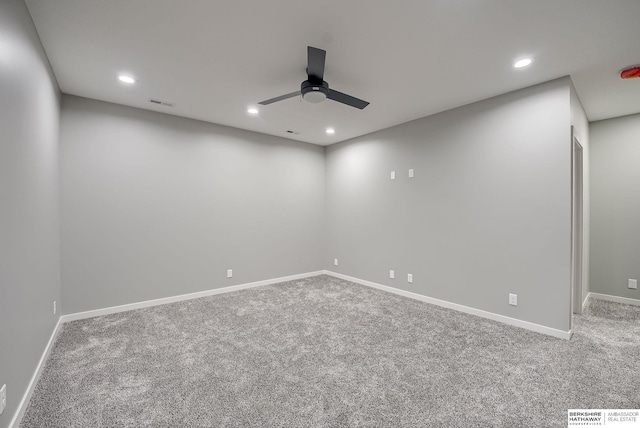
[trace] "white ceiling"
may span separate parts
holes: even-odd
[[[289,0],[26,0],[62,92],[206,121],[322,145],[331,144],[428,115],[570,74],[590,121],[640,112],[640,79],[621,80],[618,73],[627,66],[640,64],[640,49],[638,45],[639,0],[327,0],[323,1]],[[363,111],[328,100],[319,104],[310,104],[297,97],[260,107],[258,116],[249,116],[245,110],[263,100],[297,90],[305,75],[307,45],[327,50],[325,78],[332,88],[371,102]],[[511,63],[523,56],[532,56],[535,62],[526,69],[515,70]],[[139,81],[130,87],[115,79],[120,72],[130,73]],[[152,98],[174,103],[174,107],[156,106],[147,101]],[[337,130],[331,137],[324,132],[329,125]]]

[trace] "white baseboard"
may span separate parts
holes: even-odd
[[[589,292],[583,301],[582,308],[582,313],[584,313],[589,306],[590,303],[591,293]]]
[[[88,318],[165,304],[220,294],[288,281],[321,275],[326,271],[317,271],[306,273],[259,281],[238,285],[169,297],[106,308],[65,315],[60,317],[46,347],[44,352],[40,359],[33,376],[13,418],[8,427],[11,428],[18,428],[38,380],[41,374],[52,347],[63,323]]]
[[[64,315],[61,317],[63,322],[67,322],[122,312],[182,301],[231,292],[267,285],[320,275],[326,273],[323,271],[318,271],[259,281],[197,292],[145,301],[105,308]]]
[[[325,271],[326,274],[349,281],[406,297],[465,313],[500,322],[558,338],[569,340],[572,334],[572,331],[564,331],[545,326],[509,317],[454,303],[395,288],[330,271]]]
[[[570,339],[572,331],[563,331],[485,311],[441,300],[337,273],[327,270],[323,270],[254,282],[164,298],[65,315],[60,317],[36,368],[35,372],[12,420],[9,424],[9,428],[18,428],[53,345],[63,323],[82,319],[171,303],[242,290],[267,285],[326,274],[349,281],[424,302],[493,320],[563,339]],[[590,293],[589,296],[618,302],[640,305],[640,300],[622,298],[594,293]]]
[[[640,299],[627,298],[623,297],[597,293],[591,292],[589,294],[590,298],[619,303],[640,306]]]
[[[21,400],[15,413],[13,418],[7,428],[18,428],[26,410],[28,404],[43,370],[56,338],[63,322],[61,316],[57,322],[43,353],[39,361],[35,371]]]

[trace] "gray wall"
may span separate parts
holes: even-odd
[[[58,153],[59,99],[57,87],[26,7],[21,0],[2,0],[0,4],[0,324],[0,385],[7,384],[7,407],[0,417],[0,428],[8,426],[26,389],[58,319],[53,313],[53,300],[60,302],[60,270],[58,207]]]
[[[324,148],[202,122],[65,95],[62,104],[61,140],[62,254],[63,295],[66,314],[314,271],[322,269],[322,256],[324,216]],[[226,269],[233,269],[233,279],[226,279]]]
[[[610,295],[635,299],[640,299],[640,290],[627,289],[628,278],[640,280],[640,114],[591,123],[590,129],[591,139],[591,174],[592,178],[590,291]]]
[[[583,281],[582,288],[582,297],[583,303],[587,299],[589,290],[589,271],[590,249],[590,142],[589,123],[582,105],[573,85],[571,85],[571,123],[574,128],[574,133],[583,148],[583,264],[582,277]]]
[[[329,147],[326,152],[327,222],[328,229],[325,268],[348,275],[483,310],[566,331],[570,324],[570,251],[571,199],[570,78],[565,78],[414,121]],[[518,293],[518,307],[508,306],[508,293]],[[415,178],[407,179],[408,168],[415,168]],[[407,284],[407,272],[415,275],[413,284]],[[389,180],[390,170],[396,170],[397,180]],[[395,269],[396,279],[389,279],[389,269]],[[333,258],[339,258],[339,266],[333,266]]]

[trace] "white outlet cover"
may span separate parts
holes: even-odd
[[[233,274],[232,269],[228,269],[230,270],[227,270],[227,278],[232,278]]]
[[[393,279],[395,278],[395,274],[394,270],[390,270],[389,272],[389,276],[392,280]]]
[[[509,305],[517,306],[517,295],[515,294],[509,294]]]
[[[334,265],[337,266],[338,266],[338,260],[336,257],[334,260]]]
[[[408,274],[407,277],[408,284],[409,283],[413,283],[413,276],[412,274]]]
[[[396,176],[395,171],[391,171],[390,174],[390,178],[391,180],[395,180]]]
[[[637,289],[637,280],[635,279],[629,279],[628,282],[628,288],[631,289]]]
[[[408,177],[410,178],[414,178],[414,169],[409,169],[408,172]]]
[[[2,414],[6,406],[6,384],[0,388],[0,414]]]
[[[56,315],[57,311],[56,301],[53,301],[53,314]]]

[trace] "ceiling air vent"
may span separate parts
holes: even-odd
[[[156,99],[149,99],[149,102],[153,104],[159,105],[167,107],[174,107],[175,104],[173,103],[168,102]]]

